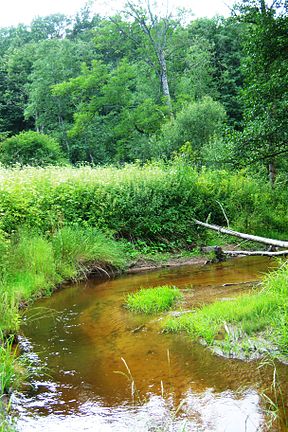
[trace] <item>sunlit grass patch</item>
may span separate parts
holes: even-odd
[[[262,293],[251,295],[246,295],[231,301],[219,301],[196,310],[194,313],[184,315],[177,318],[170,318],[166,321],[164,329],[167,331],[177,332],[182,330],[186,331],[195,338],[201,337],[205,339],[207,343],[212,343],[217,335],[226,323],[235,324],[239,324],[244,332],[251,335],[253,332],[262,330],[271,324],[271,318],[279,306],[279,298],[273,294],[266,294]]]
[[[186,314],[176,318],[168,318],[164,324],[164,331],[176,332],[185,331],[190,334],[193,339],[203,338],[208,344],[213,344],[216,339],[223,339],[227,342],[232,338],[235,344],[235,337],[239,338],[252,337],[262,332],[270,335],[269,339],[274,346],[276,344],[282,353],[287,354],[288,338],[287,324],[288,276],[288,265],[286,264],[279,270],[270,274],[265,277],[260,290],[252,294],[247,294],[230,301],[218,301],[212,304],[206,305],[201,308],[197,309],[192,313]],[[234,329],[230,334],[230,329]]]
[[[126,302],[128,309],[135,312],[148,313],[146,314],[165,311],[170,309],[176,301],[182,298],[182,294],[177,287],[170,286],[161,286],[153,288],[143,288],[137,292],[128,295]]]

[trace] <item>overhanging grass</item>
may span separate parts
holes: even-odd
[[[26,376],[26,369],[21,366],[21,361],[19,361],[17,354],[13,346],[13,338],[11,337],[5,340],[0,346],[0,396],[4,393],[10,392],[15,388],[23,381]]]
[[[76,278],[87,273],[89,268],[105,266],[111,266],[115,268],[123,268],[126,262],[126,258],[121,246],[112,239],[102,234],[98,229],[77,227],[64,227],[53,235],[47,238],[39,234],[23,231],[10,240],[5,240],[5,253],[1,257],[0,300],[0,332],[7,333],[16,333],[20,321],[19,316],[19,306],[21,302],[29,302],[39,296],[50,294],[57,285],[68,279]]]
[[[224,332],[227,325],[236,326],[239,330],[238,334],[253,336],[260,332],[273,329],[273,344],[277,344],[279,350],[283,353],[288,354],[288,331],[287,327],[288,309],[288,264],[282,266],[279,270],[270,274],[265,277],[260,291],[253,294],[247,294],[230,301],[218,301],[214,303],[195,310],[193,313],[183,315],[178,318],[169,318],[164,325],[164,329],[171,332],[186,331],[195,339],[202,338],[209,344],[213,344],[218,335]],[[226,340],[229,340],[230,335],[226,333]],[[235,337],[235,331],[232,336]]]
[[[165,311],[170,309],[176,301],[182,298],[182,294],[176,287],[170,286],[158,286],[160,287],[142,289],[135,293],[130,294],[127,296],[126,303],[127,306],[131,311],[145,313],[147,314]]]

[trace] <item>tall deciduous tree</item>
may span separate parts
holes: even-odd
[[[160,15],[155,12],[155,5],[151,5],[150,0],[146,0],[144,3],[136,0],[133,2],[128,0],[124,11],[123,12],[124,16],[132,21],[129,27],[123,27],[120,17],[111,18],[112,22],[121,30],[122,34],[132,41],[134,49],[138,55],[143,60],[153,69],[159,80],[161,91],[171,116],[173,115],[169,80],[168,74],[167,59],[169,55],[169,39],[174,30],[179,24],[179,19],[173,19],[172,13],[169,13],[167,9],[165,14]]]
[[[246,24],[246,29],[244,43],[244,52],[243,71],[245,79],[245,84],[242,95],[245,106],[245,127],[239,142],[238,154],[246,160],[256,161],[260,160],[265,161],[269,169],[270,180],[273,185],[275,178],[275,166],[278,156],[288,154],[288,121],[287,117],[288,99],[288,30],[287,1],[281,0],[267,2],[263,0],[243,0],[238,9],[241,13],[240,17]]]

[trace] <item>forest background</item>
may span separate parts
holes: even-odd
[[[35,18],[30,24],[0,29],[0,159],[3,164],[40,165],[60,163],[84,164],[120,164],[181,158],[198,169],[203,166],[236,170],[246,167],[265,176],[268,169],[271,182],[275,181],[276,172],[285,173],[287,163],[287,69],[287,1],[244,0],[235,7],[231,17],[223,17],[193,19],[189,12],[183,10],[176,14],[158,11],[154,5],[129,2],[121,13],[108,18],[92,14],[88,5],[72,18],[60,14]]]

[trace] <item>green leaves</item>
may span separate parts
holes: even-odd
[[[16,165],[14,164],[26,165],[43,166],[51,164],[57,164],[65,162],[58,142],[54,139],[46,135],[31,131],[27,132],[23,132],[5,140],[0,145],[0,160],[3,165]]]
[[[274,2],[272,7],[266,2],[257,0],[256,2],[242,2],[242,18],[246,23],[246,29],[244,43],[243,73],[245,78],[245,86],[242,92],[242,99],[245,105],[244,116],[244,132],[238,148],[238,156],[252,161],[261,160],[267,164],[277,160],[277,155],[288,151],[287,145],[288,129],[287,115],[288,97],[288,57],[286,47],[288,39],[287,35],[288,25],[287,17],[283,11],[282,2]]]

